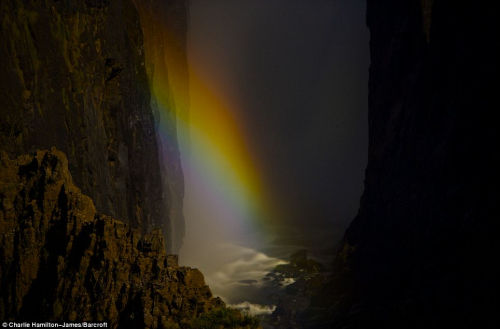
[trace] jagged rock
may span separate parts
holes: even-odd
[[[161,227],[171,235],[168,206],[162,186],[154,119],[150,104],[150,90],[146,73],[142,31],[137,10],[132,0],[42,1],[6,0],[0,2],[1,31],[0,38],[0,145],[11,157],[55,146],[67,155],[69,168],[77,185],[92,198],[99,212],[118,218],[147,233],[154,227]]]
[[[193,319],[210,311],[225,310],[224,304],[219,298],[214,298],[204,281],[203,275],[196,269],[178,266],[176,256],[166,254],[162,234],[158,229],[147,236],[116,219],[97,213],[92,200],[81,192],[73,183],[64,154],[54,148],[49,151],[40,151],[11,160],[4,151],[0,157],[0,320],[31,320],[108,321],[110,327],[157,328],[194,328]],[[238,327],[221,325],[220,328]]]

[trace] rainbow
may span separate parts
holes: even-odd
[[[217,92],[209,88],[214,85],[205,83],[195,71],[191,70],[190,75],[191,114],[186,128],[191,132],[190,137],[192,160],[189,166],[196,178],[200,180],[208,195],[215,192],[222,207],[226,207],[230,213],[226,214],[229,218],[246,221],[242,224],[256,224],[263,228],[265,223],[271,220],[274,209],[267,203],[269,199],[262,178],[259,174],[260,167],[247,139],[241,115],[229,102],[217,97]],[[191,69],[196,65],[190,64]]]
[[[176,35],[175,26],[167,26],[168,19],[160,18],[149,9],[139,7],[144,35],[146,62],[149,68],[149,77],[153,101],[160,112],[159,135],[164,146],[179,141],[184,175],[188,178],[198,194],[203,196],[206,204],[211,204],[212,217],[218,217],[229,227],[235,231],[264,233],[268,222],[275,221],[278,217],[278,212],[271,202],[266,187],[260,174],[262,168],[250,146],[241,112],[226,98],[221,97],[214,83],[208,77],[203,75],[197,63],[188,63],[183,49],[186,40],[180,40]]]

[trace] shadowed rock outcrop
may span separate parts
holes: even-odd
[[[71,321],[107,321],[111,327],[152,328],[195,328],[213,313],[230,312],[234,321],[224,326],[214,320],[211,325],[223,328],[254,328],[258,326],[238,313],[227,310],[221,300],[213,297],[199,270],[178,266],[176,256],[166,254],[161,232],[157,231],[145,235],[116,219],[97,213],[91,199],[85,195],[74,185],[67,166],[67,160],[62,152],[54,149],[21,156],[11,161],[3,151],[0,158],[0,320]]]

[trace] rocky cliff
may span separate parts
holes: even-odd
[[[319,328],[490,328],[498,325],[495,285],[499,274],[494,265],[498,249],[498,230],[495,224],[499,216],[498,183],[498,127],[494,116],[499,107],[499,40],[496,31],[500,30],[500,13],[494,3],[485,1],[469,2],[440,0],[426,1],[368,0],[367,20],[371,33],[371,60],[369,90],[369,157],[364,190],[358,214],[347,231],[336,258],[334,275],[327,286],[317,292],[308,311],[303,313],[303,326]]]
[[[150,104],[150,94],[145,67],[143,37],[138,14],[132,0],[33,1],[7,0],[0,3],[1,30],[0,59],[0,144],[2,149],[12,156],[55,146],[67,154],[69,166],[77,185],[93,199],[99,211],[122,220],[145,231],[158,227],[170,228],[168,210],[162,187],[154,119]]]
[[[49,151],[40,151],[11,160],[4,151],[0,158],[0,320],[71,321],[106,321],[111,328],[206,328],[201,325],[211,313],[230,312],[219,299],[213,298],[199,270],[178,266],[176,256],[166,254],[161,231],[145,235],[116,219],[96,212],[93,202],[74,185],[68,167],[67,159],[62,152],[53,149]],[[236,312],[231,314],[232,320],[229,326],[219,318],[212,319],[210,326],[225,328],[256,328],[258,324]]]
[[[3,152],[0,167],[0,194],[1,198],[0,227],[1,263],[0,282],[1,288],[0,319],[30,319],[43,320],[66,319],[72,321],[91,319],[99,321],[109,321],[112,327],[121,324],[128,324],[132,327],[158,327],[188,319],[217,306],[199,271],[187,268],[178,267],[175,257],[166,255],[161,234],[155,230],[151,235],[141,236],[140,232],[114,218],[98,214],[91,199],[74,186],[64,154],[52,148],[51,152],[41,151],[11,161]]]
[[[158,124],[157,137],[160,159],[160,165],[164,197],[166,201],[169,221],[168,249],[177,253],[182,244],[185,231],[183,212],[184,182],[180,158],[178,135],[182,134],[182,130],[177,127],[179,121],[186,120],[189,106],[188,83],[187,44],[188,1],[184,0],[159,1],[155,0],[134,0],[139,13],[144,39],[145,58],[146,70],[152,95],[151,100],[151,106],[155,115],[155,119]]]

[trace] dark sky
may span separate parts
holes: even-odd
[[[367,118],[368,50],[369,34],[365,24],[365,0],[191,0],[189,46],[191,60],[202,66],[223,94],[234,104],[244,117],[246,132],[263,168],[263,174],[271,189],[274,200],[288,210],[285,226],[302,232],[306,240],[314,240],[318,231],[329,231],[339,238],[350,220],[355,216],[361,194],[367,149]]]

